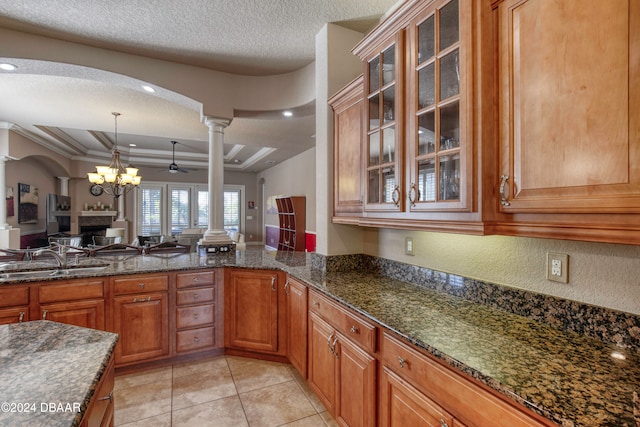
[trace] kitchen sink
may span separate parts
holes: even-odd
[[[0,280],[25,279],[29,278],[72,277],[77,275],[97,273],[103,270],[111,264],[98,260],[83,260],[75,264],[59,267],[49,262],[31,262],[27,261],[21,262],[13,262],[0,265]]]

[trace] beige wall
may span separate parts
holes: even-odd
[[[546,239],[524,238],[501,236],[472,236],[425,232],[416,232],[388,229],[365,231],[365,253],[468,277],[619,310],[640,315],[640,246],[605,244]],[[546,280],[546,252],[556,252],[569,254],[569,284],[564,284]],[[413,236],[415,256],[405,255],[404,245],[406,236]]]
[[[264,171],[257,174],[257,182],[264,178],[264,199],[261,199],[260,206],[263,211],[266,206],[266,198],[273,195],[296,196],[306,196],[306,231],[315,231],[316,198],[315,183],[316,172],[315,167],[315,147]],[[277,214],[265,214],[265,225],[271,225],[278,226],[279,223]]]

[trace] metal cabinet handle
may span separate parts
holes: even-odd
[[[335,333],[335,331],[333,332],[329,335],[327,342],[327,346],[328,345],[330,349],[331,347],[331,342],[333,337]]]
[[[24,319],[24,312],[20,312],[19,315],[19,322],[17,323],[22,323]]]
[[[195,300],[199,299],[199,294],[194,292],[193,295],[193,299]]]
[[[319,307],[319,302],[317,301],[313,301],[312,304],[312,306],[317,307]]]
[[[135,298],[133,299],[133,303],[144,302],[149,302],[151,299],[151,297],[149,296],[145,298]]]
[[[396,186],[393,191],[392,194],[392,199],[395,206],[399,206],[400,198],[400,191],[399,186]]]
[[[199,318],[199,314],[198,313],[194,313],[194,319],[198,319]]]
[[[289,280],[287,277],[287,279],[284,286],[285,293],[288,297],[289,293]]]
[[[404,367],[406,363],[406,359],[402,358],[404,357],[398,356],[398,360],[400,368],[404,368]]]
[[[196,335],[196,337],[194,337],[194,342],[199,343],[199,339]]]
[[[354,325],[352,325],[350,329],[350,332],[353,333],[359,334],[359,328],[358,328]]]
[[[43,310],[42,320],[46,320],[47,314],[48,314],[48,310],[44,309],[46,310]]]
[[[444,419],[440,419],[440,421],[441,427],[448,427],[448,425]]]
[[[337,358],[338,358],[338,354],[336,350],[335,351],[335,347],[337,343],[339,338],[337,334],[336,335],[333,341],[332,342],[330,349],[333,355]]]
[[[505,186],[510,176],[506,175],[501,175],[500,189],[499,189],[501,201],[500,202],[502,206],[508,206],[511,204],[510,203],[507,199],[505,192]]]
[[[110,391],[109,395],[97,399],[98,401],[102,401],[109,400],[111,402],[113,402],[113,391]]]
[[[144,283],[139,283],[138,285],[140,289],[144,289],[145,285]]]
[[[198,281],[199,283],[199,277],[195,276],[197,277],[193,277],[192,281],[197,283]]]
[[[275,285],[276,277],[274,276],[272,276],[271,281],[271,288],[272,292],[275,292],[276,290]]]
[[[412,207],[416,206],[416,200],[417,202],[420,198],[420,193],[415,183],[412,183],[410,187],[409,193],[408,196],[409,201]]]

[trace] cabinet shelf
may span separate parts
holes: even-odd
[[[292,197],[284,197],[276,199],[276,204],[278,208],[279,224],[279,237],[278,250],[293,251],[305,251],[305,244],[306,208],[306,198],[303,196],[296,196]]]

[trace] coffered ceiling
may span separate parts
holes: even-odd
[[[132,1],[106,0],[99,2],[80,0],[24,0],[18,1],[0,0],[0,27],[103,48],[235,74],[262,76],[281,74],[300,69],[314,61],[315,36],[325,23],[331,22],[365,33],[375,25],[383,14],[393,8],[397,0],[182,0]],[[207,128],[200,120],[199,104],[159,87],[155,94],[142,93],[131,79],[98,70],[48,62],[3,57],[0,62],[11,62],[19,67],[14,71],[0,71],[0,120],[14,124],[16,131],[69,158],[92,161],[109,157],[114,138],[114,120],[110,113],[116,109],[123,114],[118,120],[118,145],[128,161],[138,166],[160,169],[171,163],[171,139],[181,142],[176,147],[176,163],[183,168],[206,169]],[[315,146],[315,107],[311,104],[296,107],[293,117],[284,118],[279,111],[238,112],[225,132],[225,169],[253,172],[262,170]]]

